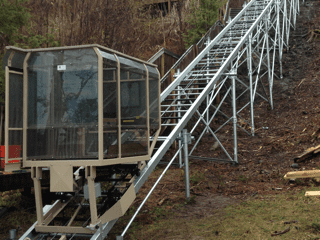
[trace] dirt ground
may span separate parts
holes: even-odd
[[[309,148],[320,145],[320,39],[311,39],[311,32],[315,29],[320,29],[320,18],[319,13],[320,1],[306,1],[306,5],[301,5],[301,13],[297,18],[297,27],[295,31],[291,31],[289,51],[283,51],[283,79],[275,79],[273,91],[274,107],[272,111],[266,102],[255,107],[255,122],[257,130],[255,136],[240,135],[238,142],[238,151],[239,165],[224,164],[192,159],[190,165],[191,200],[193,204],[185,204],[177,209],[177,204],[185,202],[184,171],[176,167],[170,169],[145,205],[135,221],[144,225],[153,224],[154,220],[150,213],[154,213],[156,208],[162,208],[166,211],[172,211],[177,218],[202,218],[215,214],[217,210],[231,204],[243,201],[257,195],[265,195],[283,193],[301,188],[313,184],[319,184],[310,179],[289,182],[282,177],[289,171],[314,169],[320,169],[320,154],[310,158],[293,166],[295,158]],[[160,165],[141,190],[133,205],[137,208],[165,166]],[[197,150],[204,156],[210,157],[211,153],[210,149],[214,142],[211,136],[205,136]],[[110,239],[114,239],[120,232],[129,218],[129,213],[110,234]],[[0,240],[9,237],[5,230],[19,227],[13,224],[0,231]],[[28,224],[21,224],[22,232],[28,228]],[[262,130],[262,126],[269,128]],[[30,213],[34,217],[34,213]]]
[[[309,31],[320,28],[320,20],[319,13],[320,1],[306,1],[306,5],[301,5],[301,14],[297,17],[297,29],[291,32],[289,44],[291,50],[283,52],[283,79],[275,79],[273,91],[274,98],[274,109],[270,110],[267,101],[255,107],[255,122],[257,130],[254,137],[242,134],[238,139],[238,150],[239,166],[233,166],[226,164],[215,164],[198,161],[193,164],[191,168],[207,169],[206,178],[210,179],[216,185],[210,188],[210,192],[243,199],[256,194],[271,194],[278,190],[282,192],[302,185],[282,180],[284,176],[288,171],[315,169],[319,168],[320,155],[315,155],[305,161],[301,162],[294,166],[294,159],[310,147],[314,147],[320,144],[320,41],[320,37],[316,40],[312,40]],[[214,142],[212,137],[208,136],[197,150],[204,156],[210,157],[210,148]],[[305,180],[303,184],[308,184],[309,180]]]

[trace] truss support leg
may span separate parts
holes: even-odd
[[[249,72],[250,90],[250,105],[251,123],[251,133],[253,137],[254,135],[254,103],[253,90],[252,73],[252,34],[250,34],[249,39],[249,43],[248,62]]]
[[[290,24],[288,16],[287,3],[287,1],[284,1],[284,12],[285,26],[286,42],[286,47],[287,45],[286,51],[289,51],[289,44],[290,28]]]
[[[180,121],[181,115],[181,101],[179,101],[181,98],[181,92],[182,92],[180,87],[178,87],[178,109],[177,107],[178,111],[178,119],[179,117],[178,121]],[[183,167],[182,160],[182,154],[180,150],[179,153],[179,168],[182,168]],[[180,132],[179,141],[179,149],[181,148],[182,144],[182,137],[183,137],[181,133]]]
[[[277,15],[276,32],[276,39],[278,42],[278,46],[279,54],[278,59],[279,57],[280,79],[283,79],[282,62],[282,53],[283,45],[281,33],[280,20],[280,0],[277,0],[276,2],[277,8],[276,6],[277,11]],[[274,52],[276,49],[275,47]]]
[[[188,155],[189,157],[188,150],[188,144],[190,143],[191,139],[190,133],[187,132],[187,129],[183,129],[183,139],[184,147],[183,145],[184,155],[185,180],[186,196],[187,201],[191,200],[190,199],[190,189],[189,172],[189,162]]]
[[[209,50],[207,57],[207,66],[208,64],[207,73],[208,75],[209,76],[210,72],[209,70],[210,60],[210,52]],[[208,125],[209,125],[209,120],[210,116],[209,115],[209,110],[211,109],[208,109],[206,115],[206,121]],[[209,95],[207,95],[206,100],[206,106],[208,107],[210,103],[208,102],[210,102]],[[207,41],[207,45],[211,44],[210,43],[210,37],[208,37]],[[206,133],[209,133],[209,126],[207,126],[206,127]],[[210,80],[207,76],[207,84],[208,84]]]
[[[235,84],[236,78],[236,71],[234,68],[231,72],[232,88],[232,100],[233,118],[233,125],[234,149],[234,162],[237,163],[238,163],[237,154],[237,118],[236,101],[236,82]]]
[[[265,27],[266,31],[265,35],[266,43],[267,55],[268,73],[269,90],[269,94],[271,109],[273,109],[273,92],[272,94],[273,86],[273,75],[271,72],[270,52],[269,39],[269,32],[268,34],[270,23],[270,12],[269,12],[265,21]]]

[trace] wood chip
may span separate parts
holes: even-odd
[[[281,235],[290,231],[290,227],[284,230],[279,232],[276,231],[270,235],[273,236]]]
[[[294,159],[295,162],[301,162],[307,159],[320,152],[320,145],[317,145],[319,146],[309,148],[303,153],[302,154],[295,158]]]
[[[298,221],[296,220],[290,220],[292,221],[287,221],[283,223],[285,224],[298,223]]]
[[[166,197],[162,199],[158,202],[158,205],[161,206],[166,199],[169,199]]]
[[[299,87],[306,79],[305,78],[303,79],[302,80],[297,87]]]

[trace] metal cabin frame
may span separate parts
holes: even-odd
[[[23,168],[31,168],[31,176],[33,180],[36,203],[37,217],[36,232],[92,234],[96,232],[96,226],[110,221],[123,215],[136,197],[133,181],[150,158],[156,142],[156,137],[152,143],[149,139],[150,133],[158,135],[160,131],[160,77],[156,65],[140,60],[98,45],[85,45],[81,46],[38,49],[24,49],[13,47],[8,47],[4,60],[6,89],[5,147],[10,150],[5,152],[6,171],[19,170]],[[61,91],[65,98],[68,93],[75,102],[78,98],[78,85],[82,91],[90,79],[93,89],[89,87],[83,92],[85,100],[94,97],[95,105],[91,100],[91,106],[87,106],[82,102],[70,104],[71,112],[77,110],[82,111],[84,107],[92,109],[94,113],[93,122],[97,125],[92,126],[84,120],[67,120],[61,125],[54,119],[60,119],[56,115],[61,106],[52,105],[63,101],[58,98],[54,100],[53,93]],[[57,192],[64,197],[57,201],[45,215],[43,209],[41,183],[43,168],[50,168],[50,192]],[[38,105],[28,105],[40,101],[38,95],[41,91],[48,95],[47,118],[43,127],[43,115],[35,117],[35,126],[30,127],[32,122],[28,107],[33,106],[30,111],[38,111]],[[33,154],[33,150],[38,147],[33,142],[34,138],[27,138],[31,131],[49,131],[42,139],[46,141],[48,155]],[[55,225],[51,224],[60,213],[69,206],[71,201],[79,198],[78,206],[66,225]],[[91,215],[85,226],[72,226],[73,221],[87,200]],[[112,186],[108,188],[117,193],[116,203],[108,203],[109,199],[115,200],[101,193],[101,185],[96,181],[108,181]],[[109,105],[105,103],[105,93],[108,98],[111,91],[113,102],[117,103],[114,119],[105,114]],[[95,139],[88,148],[93,144],[97,143],[95,155],[88,155],[86,141],[92,133]],[[133,114],[127,106],[127,112],[122,111],[125,97],[129,97],[127,104],[131,106],[129,102],[136,101],[137,109]],[[38,84],[46,80],[49,84],[36,90],[36,99],[33,99],[32,85]],[[9,147],[13,142],[20,147],[20,151],[15,154],[14,158],[9,158],[11,151]],[[60,156],[56,146],[68,145],[68,130],[70,139],[68,148],[69,152],[62,152]],[[145,143],[141,151],[135,146],[132,150],[128,148],[132,141]],[[98,213],[97,197],[106,199],[99,205],[110,204]],[[63,130],[66,136],[62,141],[57,133],[49,134],[56,129]],[[144,88],[129,92],[128,88],[125,96],[123,91],[136,83],[136,87]],[[69,91],[56,88],[58,79]],[[75,154],[72,148],[79,145],[83,148]],[[105,140],[109,133],[113,134],[113,140]],[[42,74],[43,71],[52,71],[51,75]],[[91,66],[87,59],[96,59]],[[106,153],[112,146],[115,153]],[[113,84],[113,90],[109,90],[109,83]],[[86,70],[91,73],[86,77]],[[34,69],[41,72],[32,73]],[[50,61],[53,56],[56,62]],[[73,94],[72,90],[76,90],[77,94]],[[87,79],[84,84],[81,79]],[[89,112],[85,117],[91,117]],[[52,138],[57,142],[52,144]],[[67,110],[60,110],[65,114]],[[52,113],[57,107],[58,111]],[[88,160],[85,156],[91,156]]]
[[[28,60],[31,53],[80,49],[88,49],[92,48],[96,52],[98,60],[98,82],[99,94],[98,92],[99,110],[98,126],[99,136],[99,156],[95,161],[89,160],[78,160],[73,162],[68,159],[63,160],[59,160],[59,165],[78,166],[83,166],[87,165],[94,166],[103,166],[115,164],[149,160],[151,155],[154,144],[151,146],[148,145],[148,154],[144,157],[121,158],[121,156],[113,159],[104,159],[103,154],[103,84],[103,72],[102,68],[103,62],[103,56],[100,50],[102,50],[115,56],[118,66],[118,83],[117,94],[120,99],[120,63],[117,57],[118,56],[124,57],[140,63],[145,66],[145,70],[148,74],[148,66],[156,69],[156,65],[126,55],[99,45],[95,44],[93,45],[89,45],[66,47],[35,49],[23,49],[15,47],[7,47],[8,63],[5,68],[6,72],[6,86],[9,86],[9,73],[10,74],[22,75],[24,83],[23,92],[23,119],[27,119],[27,112],[28,108],[27,101],[28,94],[27,83],[28,78],[27,74]],[[20,169],[20,163],[12,163],[11,160],[23,160],[23,167],[47,167],[57,162],[55,161],[40,161],[42,160],[32,161],[27,158],[27,144],[26,140],[27,121],[23,121],[23,128],[10,128],[8,122],[10,121],[9,116],[9,87],[6,90],[6,117],[5,134],[8,135],[8,131],[23,131],[23,139],[22,158],[8,159],[8,151],[6,151],[6,170],[11,170]],[[16,71],[16,66],[11,66],[15,56],[15,53],[20,54],[19,61],[23,61],[23,71]],[[120,111],[118,111],[118,129],[119,139],[121,139],[121,125],[123,125],[120,120]],[[146,117],[149,120],[149,108],[150,110],[149,101],[147,101],[146,112],[143,113]],[[149,78],[147,74],[146,87],[148,89]],[[121,144],[119,144],[118,152],[121,153]],[[8,145],[8,137],[6,138],[6,148]],[[150,128],[149,121],[147,123],[148,131]],[[149,95],[146,99],[149,100]],[[25,57],[21,56],[22,53]],[[161,126],[159,122],[159,128]]]

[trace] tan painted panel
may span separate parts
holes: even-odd
[[[100,221],[100,219],[102,224],[103,224],[110,221],[120,217],[123,216],[132,203],[136,197],[134,186],[133,183],[119,201],[115,204],[105,213],[97,220]]]
[[[72,171],[73,169],[71,165],[56,165],[50,167],[50,191],[53,192],[72,192],[73,190],[73,173]]]
[[[150,155],[144,155],[142,156],[128,157],[124,158],[104,159],[102,163],[100,161],[94,160],[80,160],[74,161],[68,160],[64,160],[54,161],[56,160],[50,161],[31,161],[29,160],[25,162],[24,167],[46,167],[55,165],[59,165],[59,166],[63,164],[66,165],[66,164],[71,165],[75,167],[88,166],[104,166],[116,164],[130,163],[140,161],[145,161],[150,160]]]
[[[37,232],[42,232],[49,233],[47,232],[54,233],[71,233],[88,234],[94,234],[96,230],[91,230],[87,228],[79,227],[61,226],[42,226],[37,225],[36,224],[35,229]]]
[[[14,171],[21,170],[21,163],[19,162],[17,163],[6,163],[5,166],[5,170],[6,172],[10,172]]]

